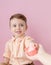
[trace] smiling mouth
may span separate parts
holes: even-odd
[[[16,33],[20,34],[21,32],[22,31],[17,31],[14,33]]]

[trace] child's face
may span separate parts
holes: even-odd
[[[18,37],[22,36],[25,32],[27,28],[27,25],[24,20],[14,18],[10,21],[11,27],[10,25],[11,29],[11,30],[14,36]]]

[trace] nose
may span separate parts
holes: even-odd
[[[20,28],[19,24],[18,26],[17,24],[16,29],[19,30]]]

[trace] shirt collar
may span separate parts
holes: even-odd
[[[18,39],[16,40],[22,40],[25,36],[25,34],[24,34],[20,37],[16,37],[15,39],[15,36],[12,36],[12,40],[16,41],[14,40]]]

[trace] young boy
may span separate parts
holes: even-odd
[[[48,60],[46,57],[47,54],[45,53],[41,45],[39,43],[39,45],[29,36],[25,35],[25,33],[27,29],[27,20],[25,16],[21,14],[15,14],[10,17],[10,22],[9,23],[10,29],[12,33],[12,38],[6,43],[5,47],[5,51],[3,55],[4,57],[4,63],[1,63],[1,65],[6,65],[4,64],[8,65],[12,64],[10,65],[33,65],[33,63],[31,63],[35,60],[38,60],[44,64],[47,65],[49,65],[49,61],[47,64],[46,62],[46,58]]]
[[[15,14],[11,16],[10,19],[9,23],[10,29],[12,33],[12,38],[6,43],[5,47],[5,51],[3,55],[4,57],[4,63],[1,64],[7,63],[5,64],[9,65],[7,64],[18,65],[29,65],[29,64],[33,65],[32,60],[28,59],[25,54],[26,54],[26,53],[30,56],[34,55],[38,53],[38,48],[39,48],[38,44],[35,43],[33,39],[29,36],[26,36],[25,33],[27,29],[27,20],[25,16],[21,14]]]

